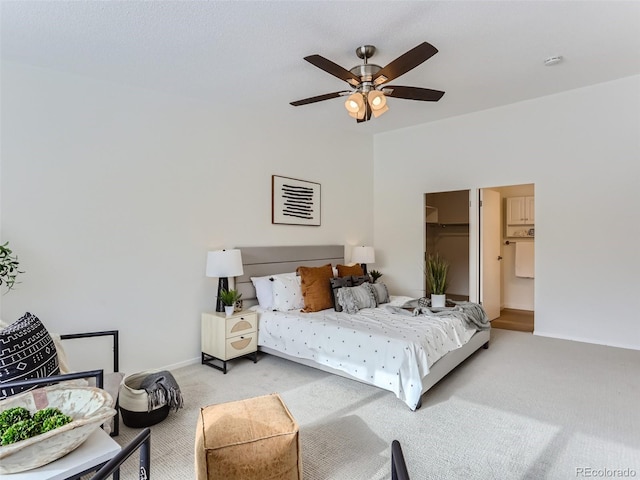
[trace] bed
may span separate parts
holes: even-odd
[[[256,290],[250,278],[294,272],[298,266],[319,267],[328,264],[344,264],[344,245],[325,245],[321,246],[261,247],[241,247],[245,274],[236,279],[236,287],[243,295],[244,307],[258,311],[259,321],[258,345],[260,351],[391,391],[413,411],[421,407],[423,394],[454,368],[481,347],[488,348],[491,330],[479,330],[459,312],[455,315],[441,312],[436,315],[414,316],[412,310],[399,308],[407,303],[408,297],[391,297],[391,302],[381,304],[375,308],[363,308],[354,313],[337,312],[333,308],[309,313],[301,313],[299,309],[276,311],[260,308],[256,298]],[[476,306],[469,304],[456,309]]]

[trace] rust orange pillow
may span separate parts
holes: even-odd
[[[352,266],[342,265],[338,264],[336,267],[338,272],[338,277],[351,276],[360,276],[364,274],[363,270],[360,264],[356,263],[356,264]]]
[[[298,267],[296,271],[300,277],[302,293],[305,307],[302,311],[307,313],[333,308],[331,293],[330,279],[333,277],[333,271],[331,263],[320,267]]]

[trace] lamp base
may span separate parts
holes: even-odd
[[[225,310],[225,306],[222,301],[221,298],[221,290],[227,290],[228,292],[228,278],[226,277],[222,277],[220,278],[219,278],[217,294],[217,299],[216,312],[224,312]]]

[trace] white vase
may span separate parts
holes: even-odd
[[[431,294],[431,307],[434,308],[441,308],[445,307],[446,303],[446,295],[444,294],[439,295]]]
[[[225,305],[225,309],[226,317],[230,317],[234,312],[234,305],[230,305],[230,306]]]

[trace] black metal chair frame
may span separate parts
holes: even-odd
[[[108,331],[101,331],[60,335],[61,340],[68,340],[99,337],[108,336],[112,336],[113,360],[113,372],[119,372],[119,330],[110,330]],[[116,414],[113,418],[113,431],[109,434],[113,437],[119,435],[119,396],[116,394],[115,403]],[[99,388],[103,388],[104,383],[102,381],[100,385],[96,384]]]
[[[136,450],[140,449],[139,470],[139,480],[148,480],[150,477],[150,442],[151,430],[147,427],[135,437],[133,441],[122,448],[120,452],[100,468],[91,480],[104,480],[113,474],[113,480],[119,480],[120,476],[120,467]]]
[[[392,480],[410,480],[410,479],[401,447],[399,441],[393,439],[391,447],[391,476]]]
[[[54,384],[62,381],[91,378],[95,378],[97,388],[104,388],[104,372],[102,368],[95,370],[76,372],[39,378],[2,383],[2,388],[22,387],[45,386]],[[106,336],[113,336],[113,364],[114,372],[118,372],[119,368],[119,332],[116,330],[109,331],[91,332],[75,334],[66,334],[60,336],[62,340]],[[119,435],[119,399],[116,395],[115,404],[116,415],[113,418],[113,431],[109,434],[113,437]]]

